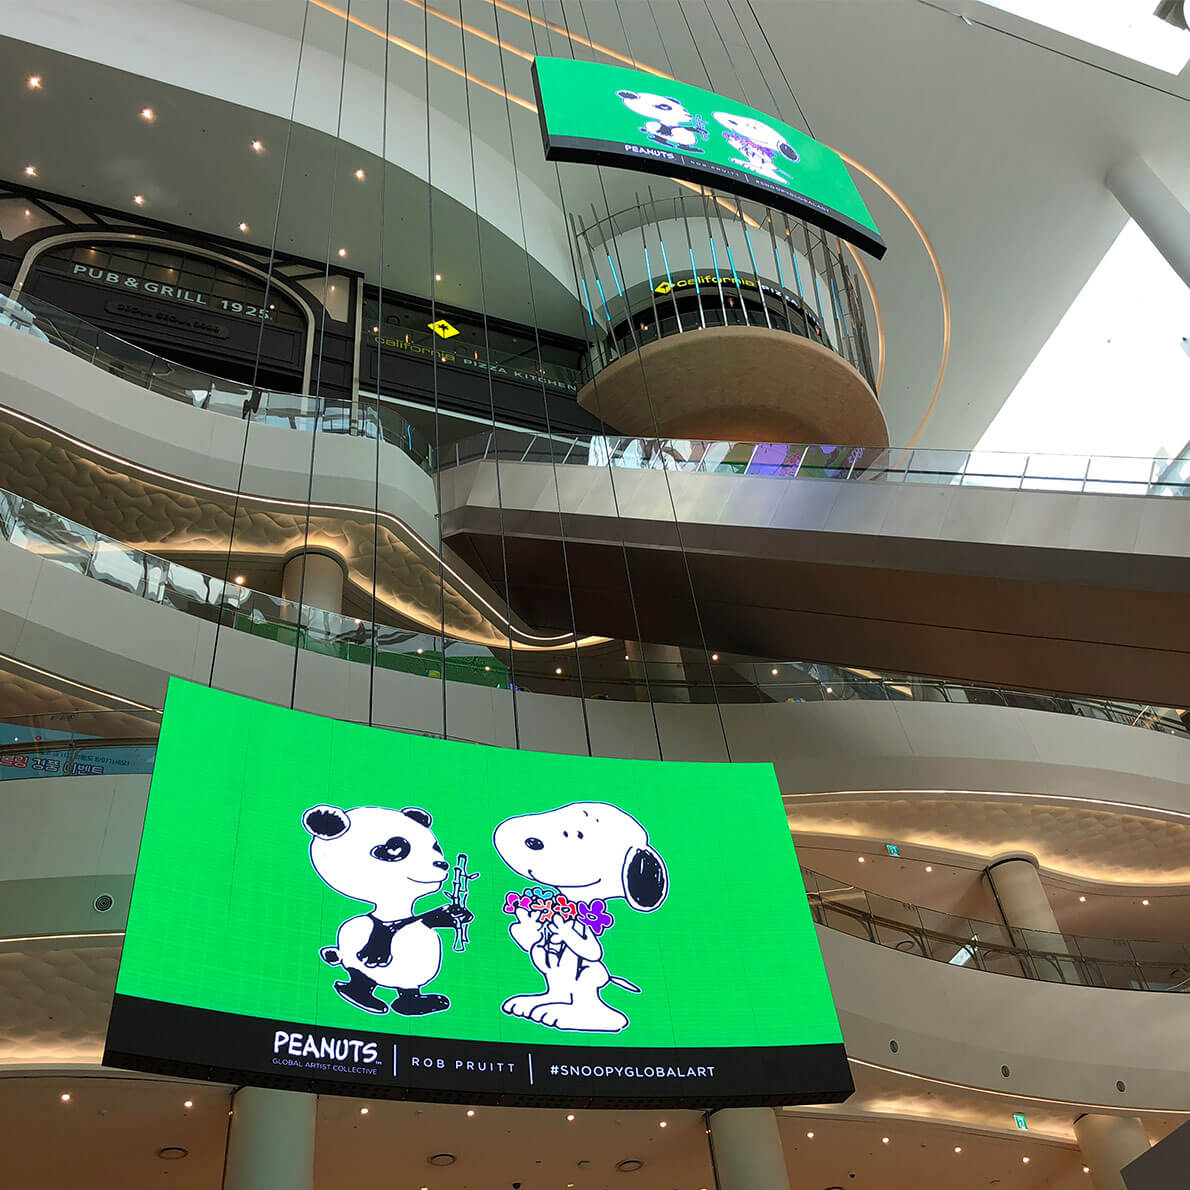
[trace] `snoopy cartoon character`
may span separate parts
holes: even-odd
[[[496,827],[493,840],[496,851],[513,871],[537,885],[557,889],[563,909],[598,904],[601,912],[611,899],[622,898],[636,911],[653,912],[663,904],[668,892],[668,872],[660,855],[650,846],[647,831],[635,818],[611,804],[592,802],[576,802],[548,812],[507,818]],[[502,1004],[503,1012],[562,1030],[615,1033],[629,1026],[628,1016],[602,1001],[600,992],[609,982],[636,993],[641,989],[627,980],[611,976],[604,962],[600,928],[579,917],[516,905],[510,935],[546,980],[544,993],[512,996]],[[611,914],[597,913],[604,923],[612,923]]]
[[[616,94],[630,110],[646,119],[640,130],[651,140],[668,148],[679,149],[685,152],[701,154],[703,150],[697,143],[699,139],[706,141],[709,135],[701,116],[694,116],[676,99],[651,93],[640,93],[629,90],[620,90]]]
[[[421,808],[396,809],[368,806],[347,810],[319,804],[304,812],[302,821],[311,838],[310,861],[317,874],[331,889],[374,906],[368,912],[346,919],[339,928],[335,945],[322,948],[319,955],[329,965],[340,965],[349,977],[333,985],[342,999],[376,1016],[392,1011],[407,1016],[424,1015],[449,1009],[450,1001],[446,995],[422,993],[422,987],[436,978],[441,966],[442,945],[437,929],[461,929],[474,915],[460,904],[450,903],[419,914],[413,911],[416,901],[441,889],[450,867],[431,828],[431,815]],[[398,990],[390,1005],[375,995],[377,986]]]
[[[732,158],[732,162],[771,180],[787,184],[791,180],[777,169],[776,160],[779,156],[792,164],[800,160],[797,150],[785,140],[779,132],[759,120],[723,112],[713,112],[713,118],[727,129],[723,134],[725,139],[741,156]]]

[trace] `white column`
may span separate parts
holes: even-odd
[[[773,1108],[722,1108],[710,1116],[711,1141],[719,1190],[791,1190],[776,1118]]]
[[[1014,857],[994,863],[986,870],[1008,926],[1013,928],[1060,933],[1059,927],[1040,878],[1036,860],[1031,857]]]
[[[344,572],[342,565],[328,555],[314,552],[296,554],[285,565],[282,582],[282,595],[284,599],[295,604],[300,602],[304,608],[314,608],[337,613],[342,611]],[[305,573],[303,585],[303,568]]]
[[[234,1095],[223,1190],[313,1190],[316,1095],[251,1087],[244,1087]]]
[[[1084,1114],[1075,1121],[1074,1128],[1084,1161],[1089,1168],[1094,1190],[1128,1190],[1120,1171],[1150,1148],[1149,1141],[1141,1121],[1134,1117],[1099,1114]]]
[[[1105,182],[1108,188],[1161,254],[1186,284],[1190,286],[1190,213],[1146,163],[1134,156],[1119,163],[1109,171]]]

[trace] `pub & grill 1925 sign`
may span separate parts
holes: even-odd
[[[120,288],[124,290],[204,308],[216,313],[251,319],[271,319],[270,311],[263,307],[176,285],[146,279],[135,275],[79,263],[74,265],[70,275],[77,279]]]

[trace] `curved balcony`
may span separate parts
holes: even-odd
[[[1099,938],[1007,927],[1003,924],[969,919],[891,899],[803,868],[802,874],[814,919],[820,925],[911,955],[972,970],[1076,986],[1159,992],[1190,993],[1190,945],[1174,942]]]
[[[863,300],[838,238],[762,207],[753,218],[743,207],[701,193],[637,203],[589,224],[573,216],[574,248],[590,343],[584,367],[589,379],[577,396],[579,405],[621,432],[693,436],[773,438],[797,437],[880,446],[888,443],[888,430],[876,396],[877,374],[868,344]]]
[[[30,295],[22,294],[18,302],[0,290],[0,324],[69,352],[104,371],[183,405],[258,423],[304,431],[378,438],[404,451],[428,473],[433,473],[433,445],[388,403],[375,395],[361,394],[358,404],[301,394],[274,392],[198,371],[141,348],[96,327],[77,316]]]
[[[221,626],[321,655],[412,675],[484,687],[569,696],[580,694],[573,674],[559,673],[550,654],[546,662],[509,658],[506,651],[318,609],[222,580],[127,545],[70,520],[16,494],[0,489],[0,540],[105,585]],[[585,697],[618,701],[684,704],[877,701],[910,701],[1010,707],[1076,716],[1185,737],[1190,736],[1190,717],[1174,709],[1107,699],[1070,697],[798,661],[765,661],[715,654],[713,667],[593,656],[581,690]],[[0,749],[0,754],[23,755],[21,739]]]

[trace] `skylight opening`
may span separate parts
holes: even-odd
[[[1190,60],[1190,32],[1179,26],[1178,19],[1184,12],[1160,0],[983,0],[988,5],[1172,75],[1179,75]],[[1158,10],[1168,15],[1157,16]]]

